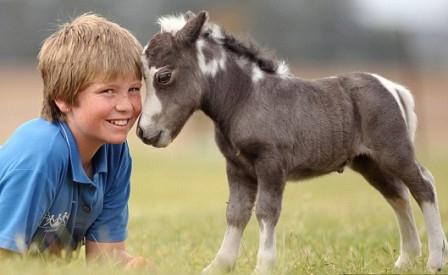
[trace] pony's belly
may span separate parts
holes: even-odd
[[[322,169],[317,169],[298,167],[290,171],[287,178],[289,180],[295,181],[305,179],[307,179],[320,176],[334,172],[342,173],[343,172],[346,165],[346,161],[344,163]]]
[[[303,169],[299,170],[295,170],[289,173],[287,179],[289,181],[296,181],[300,180],[307,179],[319,176],[326,174],[326,172],[317,171],[313,171],[308,169]]]

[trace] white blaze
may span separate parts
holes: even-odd
[[[155,88],[153,84],[154,75],[158,70],[153,66],[149,68],[146,58],[142,57],[144,71],[146,82],[146,96],[141,115],[140,122],[139,126],[144,129],[148,127],[154,123],[153,119],[155,115],[161,114],[162,110],[162,106],[160,101],[157,97],[155,92]]]

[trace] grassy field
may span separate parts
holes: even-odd
[[[157,274],[196,274],[212,260],[220,245],[225,229],[225,210],[228,193],[224,170],[224,161],[209,138],[210,123],[202,117],[193,132],[185,128],[176,141],[168,149],[158,150],[144,146],[131,134],[131,147],[134,158],[133,188],[130,203],[130,218],[128,247],[131,252],[152,259],[157,267]],[[381,196],[360,177],[347,170],[343,175],[336,174],[304,182],[288,184],[285,194],[282,216],[277,229],[278,263],[276,273],[281,274],[396,273],[392,268],[399,251],[399,236],[393,212]],[[445,230],[448,230],[448,123],[447,71],[432,71],[423,73],[416,78],[404,70],[394,72],[384,68],[372,68],[367,70],[381,73],[404,84],[415,92],[420,125],[417,139],[423,162],[433,173],[437,182],[441,212]],[[40,110],[42,84],[34,66],[16,67],[0,66],[0,101],[4,106],[0,111],[3,121],[0,130],[0,144],[23,122],[37,116]],[[123,271],[113,266],[86,266],[82,256],[68,263],[61,260],[45,261],[33,258],[7,260],[0,263],[0,275],[7,274],[119,274]],[[244,236],[239,259],[233,274],[248,274],[254,269],[258,244],[258,227],[254,218],[248,226]],[[420,211],[414,207],[418,226],[424,247],[422,260],[407,273],[423,273],[427,254],[425,229]],[[309,70],[309,66],[302,64],[298,73],[305,77],[311,78],[347,71],[348,68],[317,68]],[[147,271],[135,271],[128,274],[147,274]],[[448,267],[443,271],[448,274]]]
[[[221,242],[225,227],[225,210],[228,193],[224,170],[224,160],[211,144],[188,145],[176,144],[168,149],[158,150],[144,146],[137,141],[130,140],[134,153],[134,170],[132,195],[130,203],[130,214],[129,237],[127,243],[130,252],[150,258],[156,265],[158,274],[198,274],[213,258]],[[398,273],[392,267],[399,252],[399,236],[393,212],[381,196],[358,175],[346,170],[343,175],[335,174],[299,183],[290,183],[286,189],[282,215],[277,230],[278,263],[275,274],[330,274],[353,273]],[[86,266],[82,254],[79,258],[69,262],[58,260],[45,261],[33,258],[7,260],[0,265],[0,274],[119,274],[125,272],[113,266]],[[442,153],[440,156],[423,157],[423,161],[436,177],[444,229],[448,229],[448,184],[448,157]],[[255,265],[258,242],[258,227],[253,217],[245,231],[240,256],[233,274],[249,274]],[[425,230],[421,213],[414,205],[418,227],[424,246],[422,259],[405,273],[424,273],[427,251]],[[134,270],[126,274],[149,274],[144,270]]]

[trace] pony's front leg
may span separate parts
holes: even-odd
[[[227,227],[220,249],[214,259],[202,272],[202,274],[211,274],[230,271],[234,266],[239,253],[240,243],[243,232],[250,218],[256,196],[257,188],[257,184],[256,179],[249,177],[240,169],[230,162],[227,162],[227,174],[229,186],[229,200],[226,211]]]
[[[259,241],[259,247],[257,257],[257,262],[254,274],[270,274],[275,265],[276,255],[276,246],[275,229],[281,212],[282,200],[285,183],[285,178],[282,169],[272,169],[272,167],[263,167],[262,165],[261,169],[257,169],[258,183],[258,194],[256,202],[256,215],[259,225],[260,236]]]

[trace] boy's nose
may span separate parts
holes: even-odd
[[[131,101],[128,96],[124,96],[120,98],[120,99],[117,103],[115,107],[117,111],[123,112],[132,111],[133,109],[133,105]]]

